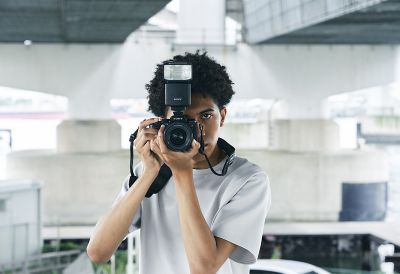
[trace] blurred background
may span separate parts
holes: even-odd
[[[187,52],[204,51],[225,66],[234,83],[235,96],[228,106],[228,117],[221,135],[237,148],[237,154],[258,164],[268,173],[272,189],[272,204],[265,228],[258,262],[268,265],[269,259],[292,260],[312,264],[333,273],[400,273],[400,0],[153,0],[149,1],[81,0],[4,0],[0,4],[0,273],[137,273],[140,251],[136,244],[141,232],[130,235],[107,264],[95,265],[88,260],[85,251],[93,226],[111,205],[129,172],[129,137],[141,120],[148,117],[145,85],[153,76],[156,64],[175,55]],[[287,273],[272,269],[259,269],[254,264],[252,273]]]

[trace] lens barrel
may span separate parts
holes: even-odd
[[[164,140],[167,146],[170,150],[179,151],[185,151],[190,149],[193,138],[193,133],[191,127],[185,122],[178,121],[174,121],[165,128],[164,135]]]

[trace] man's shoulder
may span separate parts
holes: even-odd
[[[233,163],[232,164],[232,172],[235,173],[239,173],[244,177],[245,177],[258,174],[264,174],[266,173],[260,166],[253,162],[248,160],[249,159],[237,156],[236,156]]]

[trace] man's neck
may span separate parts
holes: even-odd
[[[226,156],[224,152],[216,145],[216,146],[212,154],[210,155],[209,160],[211,164],[211,166],[214,166],[221,162],[225,157]],[[203,160],[195,163],[193,164],[193,168],[196,169],[205,169],[209,168],[208,162],[206,161],[205,156],[202,156]]]

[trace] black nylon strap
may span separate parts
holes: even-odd
[[[172,173],[169,167],[165,164],[164,163],[161,167],[159,172],[156,178],[153,182],[145,196],[148,198],[152,195],[159,192],[167,183],[171,177],[172,175]]]

